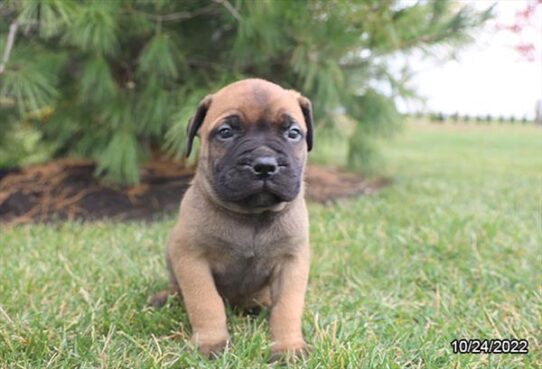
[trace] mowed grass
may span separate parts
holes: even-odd
[[[542,130],[534,127],[486,127],[409,125],[397,138],[381,143],[387,166],[382,170],[395,179],[393,185],[374,195],[341,201],[328,207],[310,203],[311,233],[313,256],[303,324],[305,336],[314,349],[310,357],[291,366],[303,368],[541,368],[542,278]],[[145,309],[146,297],[166,286],[163,249],[167,234],[174,221],[172,217],[153,223],[113,223],[33,225],[1,230],[0,247],[0,367],[11,368],[189,368],[268,368],[268,331],[265,313],[251,318],[228,312],[232,343],[226,353],[212,362],[199,357],[187,342],[191,331],[182,305],[172,300],[164,310]],[[529,355],[454,355],[449,342],[456,338],[513,338],[529,340]]]

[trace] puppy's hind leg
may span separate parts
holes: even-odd
[[[179,286],[178,285],[175,277],[173,274],[171,267],[171,263],[169,258],[166,253],[166,260],[169,277],[168,289],[156,293],[149,297],[147,302],[147,306],[155,308],[160,308],[164,306],[170,296],[180,296]]]
[[[170,296],[179,296],[179,294],[178,289],[172,288],[171,284],[170,283],[169,289],[158,292],[154,294],[149,298],[147,302],[147,306],[155,308],[160,308],[164,306]]]

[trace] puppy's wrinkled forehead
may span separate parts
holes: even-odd
[[[245,80],[229,85],[212,95],[212,103],[208,111],[203,125],[204,129],[208,131],[213,129],[223,118],[233,115],[239,115],[244,123],[248,125],[265,123],[278,125],[285,113],[293,118],[304,128],[306,128],[301,109],[299,105],[298,98],[299,94],[292,90],[286,90],[279,86],[270,82],[259,80]]]

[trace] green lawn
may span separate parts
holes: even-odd
[[[313,347],[313,354],[297,368],[537,368],[542,366],[542,228],[542,130],[532,127],[471,126],[466,127],[410,125],[397,138],[381,143],[387,166],[382,170],[394,177],[394,184],[375,195],[346,201],[330,206],[310,205],[313,257],[304,321],[305,336]],[[123,368],[195,367],[246,368],[267,367],[267,324],[264,314],[254,319],[230,313],[229,325],[233,340],[230,350],[214,362],[201,359],[186,342],[190,332],[187,317],[181,305],[172,300],[168,307],[157,311],[144,308],[148,295],[167,286],[162,254],[165,238],[174,218],[150,224],[116,224],[106,223],[21,226],[0,231],[0,368],[86,367]],[[455,338],[523,338],[529,340],[529,355],[453,355],[449,342]]]

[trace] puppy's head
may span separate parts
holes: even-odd
[[[312,147],[312,117],[310,101],[293,90],[286,90],[275,84],[260,79],[247,79],[228,85],[216,93],[203,98],[188,126],[187,157],[190,153],[194,136],[199,135],[201,144],[198,171],[205,179],[207,190],[215,200],[232,209],[250,212],[261,210],[276,210],[298,197],[302,187],[303,174],[307,153]]]

